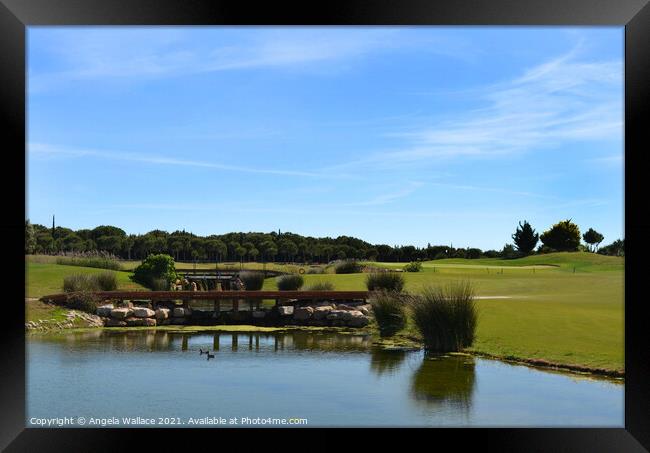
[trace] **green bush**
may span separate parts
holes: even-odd
[[[153,278],[151,282],[151,287],[150,285],[151,290],[156,291],[169,291],[170,289],[170,282],[168,281],[164,278]]]
[[[278,289],[282,291],[289,290],[297,290],[301,288],[304,283],[304,280],[302,276],[297,274],[292,274],[290,275],[283,275],[276,278],[277,285]]]
[[[153,288],[155,278],[156,279],[162,279],[166,281],[165,287],[169,289],[169,284],[177,278],[174,261],[171,256],[164,254],[151,254],[139,266],[134,269],[134,273],[131,279],[135,282],[143,285],[149,288]]]
[[[265,278],[265,274],[262,272],[249,271],[239,272],[239,279],[243,282],[245,290],[254,291],[261,290],[263,286]]]
[[[64,293],[65,292],[96,291],[98,288],[97,282],[91,278],[91,274],[72,274],[64,277],[63,286]]]
[[[411,297],[410,302],[413,320],[424,340],[425,350],[436,352],[457,352],[473,344],[477,322],[477,310],[474,300],[474,290],[470,282],[454,282],[442,287],[425,287],[420,295]]]
[[[333,283],[329,282],[316,282],[307,288],[308,291],[333,291],[335,287],[334,287]]]
[[[336,274],[346,274],[357,273],[361,272],[362,267],[358,262],[350,260],[342,261],[336,264],[334,269]]]
[[[66,307],[70,309],[74,309],[83,311],[88,313],[95,314],[97,309],[97,305],[99,301],[99,299],[91,293],[84,291],[80,291],[69,294],[66,299]]]
[[[118,286],[117,276],[116,276],[115,272],[105,271],[100,273],[91,275],[91,279],[95,281],[98,289],[102,291],[113,291],[117,290]]]
[[[375,272],[367,275],[366,280],[366,286],[369,291],[390,291],[401,292],[404,286],[404,278],[402,274],[393,272]]]
[[[406,326],[406,311],[405,296],[393,291],[375,291],[370,298],[370,303],[373,309],[374,316],[379,328],[381,336],[392,336]]]
[[[403,270],[407,272],[420,272],[422,268],[422,266],[421,262],[410,262],[403,267]]]

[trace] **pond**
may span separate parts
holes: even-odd
[[[198,427],[276,426],[283,423],[295,423],[309,427],[416,426],[557,426],[624,427],[624,386],[618,383],[575,375],[551,372],[468,356],[427,356],[421,351],[384,350],[373,346],[368,335],[318,333],[301,331],[269,334],[227,333],[187,333],[156,331],[115,332],[100,329],[92,332],[74,332],[27,336],[27,427],[43,426],[44,419],[60,418],[58,426],[85,427],[117,426]],[[213,351],[213,360],[199,353],[199,349]]]

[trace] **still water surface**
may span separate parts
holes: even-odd
[[[420,351],[388,351],[372,347],[369,336],[302,332],[266,334],[195,333],[191,334],[146,331],[118,332],[99,330],[94,332],[33,335],[27,339],[27,424],[34,427],[33,418],[85,417],[87,427],[90,419],[109,419],[125,427],[124,417],[148,419],[167,417],[187,428],[189,419],[211,418],[209,427],[215,427],[218,418],[307,418],[307,426],[550,426],[623,426],[624,385],[567,374],[554,373],[466,356],[427,357]],[[214,351],[214,360],[198,353],[200,349]]]

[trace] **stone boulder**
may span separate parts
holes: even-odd
[[[176,317],[182,317],[186,316],[190,314],[188,309],[183,307],[175,307],[173,310],[173,316]]]
[[[124,320],[126,323],[127,327],[142,326],[143,324],[144,318],[131,317]]]
[[[111,304],[106,304],[108,305],[103,305],[97,308],[96,314],[99,316],[103,317],[107,317],[111,316],[111,312],[114,308],[115,307]]]
[[[358,307],[357,308],[363,315],[368,316],[369,316],[372,310],[372,306],[369,304],[364,304],[366,305],[361,305]]]
[[[261,311],[253,311],[252,313],[252,317],[255,319],[261,319],[265,317],[267,312],[259,310]]]
[[[308,307],[300,307],[295,309],[294,312],[294,319],[300,321],[308,320],[312,315],[314,311],[315,310],[311,307],[307,306]]]
[[[112,310],[111,310],[110,314],[112,318],[119,319],[123,319],[129,317],[133,312],[134,311],[130,308],[116,308]]]
[[[350,311],[357,310],[357,308],[351,306],[346,304],[338,304],[336,307],[337,310],[343,310]]]
[[[326,319],[327,315],[331,312],[332,308],[331,306],[321,306],[315,308],[312,316],[314,320],[322,320]]]
[[[133,309],[134,315],[135,317],[142,318],[149,318],[154,316],[155,315],[155,311],[151,309],[142,307],[138,307]]]
[[[292,306],[278,306],[278,313],[282,316],[289,316],[294,314],[294,307]]]
[[[108,327],[126,327],[127,325],[128,324],[124,321],[118,319],[112,318],[110,318],[105,321],[105,326]]]
[[[326,319],[334,321],[348,321],[353,318],[352,317],[351,311],[345,310],[331,310],[327,316],[326,315]]]
[[[169,318],[169,316],[170,310],[166,308],[157,308],[155,311],[155,315],[156,319],[161,320],[163,320]]]
[[[156,319],[152,318],[143,318],[141,319],[143,327],[144,326],[149,326],[149,327],[158,325]]]
[[[347,321],[347,325],[351,327],[364,327],[369,324],[369,318],[363,314],[360,310],[358,310],[348,312],[353,317]]]

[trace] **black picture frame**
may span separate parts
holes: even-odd
[[[0,105],[5,176],[2,180],[4,213],[1,225],[3,234],[14,236],[3,252],[8,264],[3,284],[6,299],[2,305],[0,396],[3,410],[0,422],[0,446],[8,451],[107,451],[128,446],[135,436],[143,439],[148,447],[169,449],[176,445],[199,449],[199,440],[225,447],[224,435],[247,446],[252,438],[281,443],[281,448],[310,444],[293,440],[294,433],[254,429],[232,435],[233,430],[191,430],[173,431],[158,429],[25,429],[25,353],[24,306],[16,302],[23,296],[25,273],[14,265],[25,256],[19,238],[24,235],[25,198],[21,199],[20,172],[25,176],[26,112],[25,77],[26,26],[38,25],[443,25],[625,25],[625,237],[627,246],[625,272],[625,429],[570,428],[566,429],[457,429],[412,430],[441,446],[447,443],[460,446],[472,441],[500,451],[650,451],[650,336],[644,311],[644,264],[642,255],[643,240],[650,232],[650,219],[641,193],[649,169],[646,145],[650,129],[645,123],[650,103],[650,6],[646,0],[491,0],[461,0],[441,2],[426,0],[401,0],[302,2],[297,4],[264,2],[255,5],[233,1],[187,0],[0,0]],[[320,440],[334,438],[331,434],[315,433],[309,436],[321,446],[331,443]],[[395,436],[390,430],[382,430],[387,439]],[[369,435],[362,435],[360,445],[366,445]],[[343,444],[331,441],[332,448],[340,448]]]

